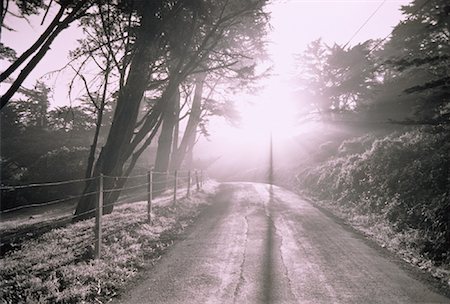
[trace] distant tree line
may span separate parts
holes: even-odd
[[[353,46],[327,45],[319,39],[310,43],[305,52],[298,57],[299,66],[298,93],[302,97],[304,112],[317,114],[324,119],[338,119],[349,118],[370,121],[390,121],[408,124],[450,124],[450,4],[443,0],[416,0],[401,9],[406,18],[394,27],[389,39],[371,40]]]
[[[20,89],[20,98],[11,101],[0,111],[1,145],[1,185],[12,185],[76,179],[84,178],[88,159],[90,140],[94,136],[95,119],[95,108],[86,100],[79,106],[70,107],[66,106],[49,108],[51,89],[39,80],[33,89]],[[46,201],[60,198],[61,194],[68,195],[78,195],[82,189],[82,184],[78,183],[54,189],[40,189],[35,188],[17,191],[1,191],[2,210],[12,208],[20,205]],[[111,116],[111,109],[107,108],[104,114],[107,118]],[[100,141],[104,141],[105,133],[100,133]]]
[[[174,1],[93,0],[51,1],[46,5],[41,1],[18,1],[10,1],[18,6],[24,16],[43,11],[50,5],[59,6],[59,11],[42,36],[22,55],[18,56],[9,48],[2,44],[2,58],[11,59],[11,65],[2,74],[1,81],[12,83],[8,91],[2,98],[2,113],[14,112],[18,115],[24,115],[21,106],[29,103],[10,99],[15,93],[20,93],[20,85],[27,75],[22,73],[25,69],[32,70],[42,58],[53,40],[69,24],[77,20],[85,34],[78,48],[73,50],[65,68],[73,72],[74,78],[70,86],[71,91],[78,83],[85,87],[85,99],[91,110],[88,116],[85,108],[59,109],[48,111],[48,103],[40,101],[38,112],[45,113],[42,128],[73,128],[89,129],[91,141],[85,165],[85,177],[95,177],[101,174],[112,176],[129,176],[144,151],[157,139],[154,170],[164,172],[191,165],[191,153],[200,133],[206,134],[208,117],[212,115],[222,115],[232,119],[235,115],[228,96],[236,90],[251,89],[251,84],[257,77],[254,69],[256,61],[264,55],[264,34],[266,30],[267,16],[263,10],[265,2],[260,0]],[[92,216],[95,205],[95,198],[87,197],[80,200],[76,212],[77,220]],[[107,192],[105,212],[112,212],[112,203],[120,196],[120,190]],[[121,189],[127,179],[121,179],[117,181],[112,180],[105,185],[107,190]],[[69,113],[76,111],[81,118],[69,124],[58,113]],[[95,180],[85,183],[84,192],[92,192],[97,186]],[[25,63],[25,67],[16,79],[11,79],[12,73]],[[2,14],[2,25],[4,25],[5,10]],[[25,124],[25,118],[21,116],[20,123]],[[30,109],[36,119],[37,112]]]

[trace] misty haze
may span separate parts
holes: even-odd
[[[450,4],[443,0],[73,0],[2,0],[0,39],[0,136],[0,299],[2,303],[135,303],[450,303]]]

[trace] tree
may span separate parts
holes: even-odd
[[[300,66],[299,89],[304,97],[307,101],[305,112],[315,112],[323,118],[330,119],[330,114],[339,114],[357,111],[364,107],[373,91],[375,84],[375,74],[376,68],[373,59],[370,55],[370,48],[374,42],[370,40],[352,47],[344,48],[336,44],[331,47],[326,45],[319,39],[309,44],[304,54],[298,57]]]
[[[28,127],[33,127],[41,129],[46,129],[48,126],[48,113],[50,88],[46,86],[43,82],[37,81],[33,89],[28,89],[24,88],[20,89],[20,93],[26,98],[24,99],[19,99],[16,103],[17,111],[19,115],[20,122],[24,125]]]
[[[47,182],[81,178],[79,174],[84,168],[88,143],[86,139],[90,137],[90,133],[92,117],[80,107],[71,109],[65,108],[48,109],[48,98],[51,90],[39,81],[33,89],[21,89],[22,100],[12,100],[0,113],[2,151],[1,152],[1,183],[10,185],[34,183],[43,181]],[[59,198],[63,195],[79,195],[80,182],[78,185],[68,185],[41,190],[32,188],[15,191],[1,191],[1,199],[7,204],[2,204],[1,208],[11,208],[26,204],[49,201]]]
[[[233,34],[233,28],[240,24],[244,17],[255,20],[261,10],[264,1],[247,1],[238,5],[232,1],[218,1],[214,3],[184,1],[138,2],[133,9],[137,12],[140,22],[133,29],[135,36],[131,51],[131,58],[125,84],[119,90],[113,122],[106,143],[99,156],[94,169],[94,177],[101,173],[116,176],[129,172],[138,157],[156,134],[157,129],[161,124],[162,118],[167,119],[168,109],[174,109],[180,84],[191,74],[232,65],[232,58],[235,54],[221,54],[230,62],[220,62],[214,66],[206,63],[223,39],[237,37]],[[155,86],[162,89],[160,97],[142,121],[137,121],[140,104],[145,92]],[[79,201],[75,215],[76,219],[92,216],[96,202],[91,198],[86,198]],[[180,44],[175,38],[179,33],[176,25],[180,23],[178,17],[185,21],[188,35],[184,36]],[[112,209],[112,203],[117,196],[118,191],[113,191],[106,197],[108,206],[104,211],[109,213]],[[94,191],[95,183],[91,182],[86,185],[86,192]],[[169,126],[163,137],[174,135]],[[106,188],[120,188],[118,184],[106,184]],[[152,82],[159,75],[166,75],[166,81],[159,79]],[[163,157],[161,168],[167,167]],[[170,153],[168,144],[163,153]],[[131,159],[128,167],[124,169],[125,163]]]
[[[247,74],[253,74],[254,61],[264,53],[262,40],[266,18],[260,11],[261,3],[248,4],[241,9],[234,6],[225,1],[223,6],[219,5],[215,8],[218,20],[216,24],[207,19],[205,23],[199,23],[195,32],[195,23],[190,27],[184,25],[183,19],[175,23],[177,27],[192,29],[191,34],[175,29],[175,33],[182,33],[171,37],[175,37],[170,42],[172,52],[178,59],[178,65],[183,67],[182,71],[186,71],[186,75],[193,74],[195,83],[196,91],[193,98],[192,109],[189,114],[189,119],[180,147],[175,146],[159,150],[161,155],[167,155],[173,154],[171,158],[173,163],[169,165],[169,161],[163,156],[164,164],[158,164],[158,155],[154,167],[164,171],[170,168],[174,170],[179,168],[187,151],[192,149],[194,144],[198,126],[201,120],[201,107],[203,86],[207,75],[220,74],[222,79],[239,79],[248,84],[250,78]],[[161,136],[173,133],[164,131],[164,125]],[[210,31],[206,33],[202,32],[209,27]],[[198,59],[198,54],[202,54],[202,58]],[[172,142],[167,138],[164,142]],[[210,47],[205,41],[210,41]],[[213,8],[207,11],[214,12]],[[175,137],[175,142],[179,139]]]
[[[188,121],[181,141],[180,146],[174,145],[174,150],[172,154],[171,167],[172,170],[179,169],[188,151],[192,151],[195,142],[197,131],[198,124],[200,123],[202,110],[202,101],[203,89],[206,76],[206,73],[201,73],[196,76],[195,81],[195,89],[191,107]]]
[[[300,68],[298,81],[300,85],[299,90],[302,91],[302,95],[306,97],[307,102],[306,106],[309,110],[313,109],[319,113],[327,113],[331,107],[331,97],[327,86],[329,75],[328,77],[327,62],[328,50],[321,40],[322,39],[317,39],[308,45],[305,52],[302,55],[298,56],[298,60]]]
[[[95,166],[93,175],[98,177],[101,173],[109,175],[118,176],[122,175],[123,165],[128,158],[123,155],[128,152],[133,139],[134,131],[137,120],[140,103],[149,81],[151,72],[151,67],[158,57],[158,52],[156,44],[162,31],[162,17],[169,18],[166,16],[171,14],[173,8],[165,5],[163,1],[156,1],[154,2],[144,2],[140,3],[136,10],[140,17],[140,23],[136,29],[136,35],[133,47],[133,54],[125,84],[118,93],[117,103],[112,123],[107,140],[101,151]],[[78,203],[75,215],[75,219],[80,219],[92,216],[95,208],[95,201],[90,197],[85,197]],[[91,191],[96,188],[96,183],[92,182],[87,182],[85,193]],[[112,212],[112,203],[105,210],[105,212]],[[115,185],[107,183],[106,187],[110,189]],[[111,201],[107,197],[107,202]]]
[[[255,75],[254,66],[254,59],[265,54],[258,46],[248,50],[244,53],[248,54],[252,51],[256,51],[252,56],[253,60],[242,60],[230,67],[226,66],[222,69],[218,69],[193,75],[192,79],[193,95],[189,111],[185,114],[179,113],[183,117],[187,116],[188,120],[179,145],[174,143],[170,167],[171,171],[180,169],[184,160],[186,168],[192,168],[193,152],[194,147],[200,136],[208,137],[208,122],[210,117],[217,116],[224,118],[230,123],[235,124],[240,118],[238,113],[235,108],[234,98],[236,93],[253,93],[254,89],[253,84],[266,74]]]
[[[375,82],[374,77],[375,66],[372,59],[369,55],[372,42],[371,40],[358,44],[346,50],[336,44],[331,48],[330,53],[327,59],[331,84],[330,88],[333,101],[333,109],[345,111],[357,110],[358,107],[363,107],[365,102],[369,97]]]
[[[405,103],[410,109],[409,118],[418,123],[450,123],[450,22],[448,17],[450,10],[450,4],[443,0],[415,0],[410,4],[402,7],[403,13],[408,17],[394,28],[391,38],[376,55],[384,58],[385,69],[391,69],[394,76],[385,81],[386,87],[392,83],[400,84],[403,92]]]
[[[63,1],[58,1],[60,7],[57,13],[42,35],[38,38],[34,44],[15,60],[11,64],[7,69],[0,74],[0,82],[3,82],[32,56],[33,56],[21,71],[8,90],[0,99],[0,110],[9,102],[12,97],[19,89],[23,82],[46,54],[54,40],[59,34],[73,22],[83,16],[92,5],[91,1],[85,0],[65,0]],[[37,12],[42,3],[39,1],[16,1],[24,14],[31,14]],[[2,12],[2,27],[3,25],[3,18],[6,14],[6,10]],[[10,51],[2,46],[2,50]]]

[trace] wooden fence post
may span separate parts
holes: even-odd
[[[101,253],[102,231],[102,224],[103,202],[103,174],[100,174],[99,178],[98,191],[98,200],[96,212],[95,225],[95,250],[94,255],[95,259],[99,259],[101,257]]]
[[[178,172],[179,171],[175,170],[174,175],[174,189],[173,200],[173,204],[176,204],[177,202],[177,184]]]
[[[203,174],[203,170],[201,170],[200,181],[200,186],[202,190],[203,188],[203,178],[204,178]]]
[[[148,197],[147,214],[148,221],[151,225],[152,221],[151,217],[152,207],[152,201],[153,183],[153,170],[149,170],[147,174],[148,189],[147,190],[148,194],[147,199]]]
[[[197,191],[201,190],[200,189],[200,187],[199,180],[198,171],[196,169],[195,173],[196,183]]]
[[[187,198],[191,197],[190,196],[191,180],[191,172],[189,169],[188,173],[187,188]]]

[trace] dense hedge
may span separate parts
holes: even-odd
[[[14,168],[10,170],[3,168],[2,173],[7,177],[1,180],[7,185],[25,185],[35,183],[65,181],[84,178],[89,150],[84,147],[69,147],[64,146],[50,151],[38,158],[28,167]],[[0,198],[2,202],[0,209],[4,210],[24,205],[43,203],[78,195],[82,193],[84,185],[81,181],[57,186],[43,187],[35,187],[13,190],[4,190],[0,191]]]
[[[418,231],[419,239],[415,238],[413,245],[424,255],[439,263],[450,263],[450,129],[433,127],[416,129],[405,132],[393,133],[385,137],[366,136],[344,141],[340,146],[336,155],[318,165],[307,169],[297,176],[300,186],[312,192],[321,198],[333,201],[345,207],[356,214],[370,214],[378,220],[388,223],[395,231],[402,232],[413,230]]]

